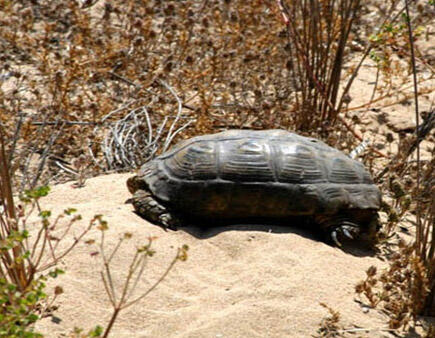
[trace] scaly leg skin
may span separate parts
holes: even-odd
[[[330,234],[330,238],[333,240],[336,245],[340,247],[342,246],[339,240],[341,238],[345,237],[352,240],[356,238],[359,234],[360,230],[358,226],[358,225],[355,224],[350,222],[346,222],[334,227],[332,227],[328,229]]]
[[[164,206],[152,196],[151,192],[143,190],[137,190],[134,194],[132,200],[133,205],[137,213],[147,219],[154,223],[161,225],[165,229],[177,230],[177,228],[180,224],[180,221],[167,210],[165,206]]]
[[[316,220],[326,232],[328,236],[337,246],[341,247],[342,245],[340,239],[346,238],[352,240],[358,237],[360,233],[360,228],[357,224],[350,221],[348,219],[335,216],[329,217],[324,216],[316,218]]]

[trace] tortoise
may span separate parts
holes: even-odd
[[[305,137],[283,130],[229,130],[219,133],[199,136],[183,141],[168,151],[143,165],[137,175],[128,179],[127,185],[133,196],[131,200],[137,213],[152,222],[174,230],[185,222],[184,217],[206,220],[219,220],[264,218],[283,219],[299,216],[308,217],[331,239],[339,246],[342,239],[373,238],[379,228],[377,211],[381,204],[381,193],[362,164],[339,151],[314,138]]]

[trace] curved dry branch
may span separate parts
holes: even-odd
[[[164,81],[158,81],[163,87],[169,91],[177,103],[177,112],[174,117],[165,116],[161,119],[160,116],[150,115],[150,107],[145,105],[132,109],[122,118],[110,124],[102,145],[103,151],[107,166],[111,170],[134,169],[151,159],[160,151],[166,151],[179,133],[190,125],[191,121],[181,123],[183,103],[180,98],[172,87]],[[158,122],[153,121],[160,118]],[[168,123],[172,118],[172,123]]]

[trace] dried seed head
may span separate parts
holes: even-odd
[[[169,4],[164,10],[164,14],[168,16],[173,15],[175,10],[175,8],[173,4]]]
[[[383,290],[389,291],[393,289],[393,285],[390,283],[386,283],[387,284],[384,284],[383,288],[385,289]]]
[[[24,19],[33,19],[33,12],[31,8],[29,7],[27,8],[25,8],[21,13],[21,17]]]
[[[394,194],[394,198],[398,199],[402,197],[406,194],[403,187],[401,183],[395,180],[396,181],[393,181],[391,185],[391,189]]]
[[[104,5],[104,11],[108,13],[110,13],[114,11],[113,5],[110,2],[106,2]]]
[[[386,139],[388,143],[392,143],[394,140],[393,134],[389,132],[389,133],[386,134]]]
[[[133,24],[133,25],[135,28],[139,28],[139,29],[143,26],[143,22],[140,18],[136,18]]]
[[[170,72],[172,70],[173,66],[173,62],[172,61],[168,61],[170,62],[167,62],[164,68],[164,69],[166,72]]]
[[[355,292],[359,294],[362,293],[365,289],[365,283],[363,282],[358,283],[355,287]]]
[[[157,35],[155,31],[151,30],[150,30],[148,34],[148,36],[151,40],[152,39],[156,38]]]
[[[343,98],[343,103],[348,104],[352,101],[352,97],[348,94],[346,94]]]
[[[62,287],[60,286],[56,286],[54,292],[55,295],[59,295],[63,293],[64,292]]]
[[[254,95],[257,97],[261,97],[262,95],[262,94],[261,90],[257,89],[254,90]]]
[[[375,286],[377,284],[378,280],[376,278],[372,278],[367,282],[371,285],[369,286]]]
[[[371,266],[371,268],[370,266],[366,272],[367,276],[370,277],[375,276],[377,271],[377,268],[375,266]]]
[[[282,30],[278,33],[278,37],[281,38],[285,38],[287,36],[287,32],[286,30]]]
[[[139,47],[137,46],[143,45],[144,41],[143,37],[139,36],[140,37],[136,37],[133,42],[134,46]]]
[[[234,23],[238,21],[238,16],[235,12],[231,12],[230,16],[230,20]]]

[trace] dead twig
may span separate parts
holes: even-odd
[[[38,126],[47,125],[57,125],[61,124],[66,125],[94,125],[98,124],[98,122],[84,121],[74,121],[64,120],[61,120],[57,121],[45,121],[47,122],[41,121],[33,121],[29,123],[32,125]]]
[[[167,150],[177,135],[191,124],[192,120],[190,120],[181,124],[183,103],[175,91],[169,84],[164,81],[158,81],[174,98],[177,103],[177,111],[171,124],[167,127],[170,117],[164,115],[163,119],[157,122],[155,115],[151,116],[149,112],[150,108],[146,105],[141,106],[133,109],[122,118],[108,125],[109,131],[104,139],[102,146],[107,165],[109,169],[133,169],[138,167],[155,156],[158,152]],[[111,112],[103,118],[104,122],[114,112]]]

